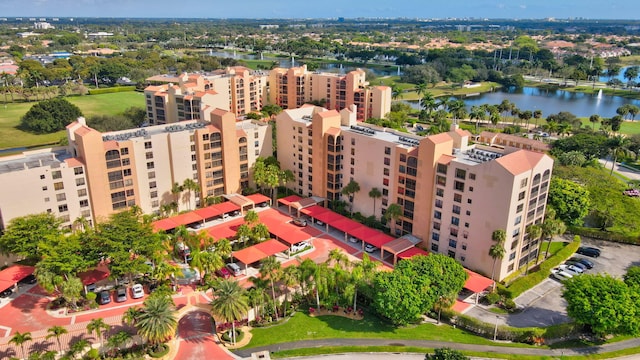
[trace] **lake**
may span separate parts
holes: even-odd
[[[608,118],[616,115],[616,109],[625,104],[633,104],[640,107],[640,100],[634,100],[616,96],[594,95],[582,93],[570,92],[562,90],[545,90],[533,87],[525,87],[520,89],[512,88],[506,89],[502,88],[493,92],[480,94],[480,95],[462,98],[469,110],[473,106],[478,106],[484,104],[499,104],[506,99],[512,102],[521,110],[541,110],[544,118],[550,114],[554,114],[564,111],[570,112],[579,117],[588,117],[595,114]],[[417,101],[405,101],[413,107],[418,109],[420,108]]]

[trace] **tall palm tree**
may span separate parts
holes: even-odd
[[[52,326],[47,330],[49,334],[45,337],[48,339],[54,337],[55,337],[58,345],[59,352],[62,352],[62,347],[60,339],[61,336],[68,333],[68,331],[65,327],[61,326]]]
[[[374,187],[368,192],[369,197],[373,199],[373,212],[374,218],[376,215],[376,200],[382,196],[382,194],[380,190],[376,187]]]
[[[126,348],[127,343],[132,340],[132,335],[126,331],[119,331],[119,332],[110,336],[108,340],[108,344],[109,346],[117,351],[120,351],[123,346]]]
[[[122,318],[122,323],[129,326],[133,326],[135,323],[140,313],[140,309],[136,307],[130,307],[123,313]]]
[[[182,194],[183,189],[182,184],[181,186],[178,182],[174,182],[171,189],[171,193],[174,195],[174,202],[177,203],[179,202],[179,196],[181,192]]]
[[[240,286],[238,282],[226,279],[219,282],[217,289],[214,290],[214,298],[211,303],[212,312],[216,315],[220,317],[226,322],[232,322],[232,332],[230,338],[235,346],[236,340],[235,321],[242,318],[243,314],[247,312],[249,307],[246,301],[245,290]]]
[[[595,130],[595,124],[600,122],[600,116],[596,114],[594,114],[589,117],[589,120],[592,124],[592,130],[596,131]]]
[[[290,301],[290,289],[298,284],[298,274],[299,270],[297,266],[290,265],[292,266],[285,267],[282,271],[279,279],[285,289],[285,301],[283,305],[283,310],[284,315],[285,319],[287,315],[287,306]]]
[[[431,119],[431,115],[432,111],[436,109],[437,107],[436,99],[435,98],[431,92],[425,92],[421,99],[420,100],[420,105],[427,113],[427,118]]]
[[[138,334],[146,341],[152,345],[156,345],[169,339],[174,335],[178,323],[175,314],[175,310],[171,298],[160,296],[151,296],[144,301],[143,306],[136,320],[135,324]]]
[[[543,114],[541,110],[534,110],[533,113],[533,117],[535,120],[536,129],[538,126],[538,120],[542,118],[542,114]]]
[[[385,223],[389,223],[390,221],[390,227],[392,231],[392,233],[395,228],[395,224],[398,219],[402,216],[403,211],[402,207],[398,204],[394,203],[389,205],[385,212],[383,219]]]
[[[213,252],[196,250],[192,254],[191,266],[199,270],[201,275],[201,279],[204,279],[205,275],[209,276],[214,274],[217,270],[221,269],[225,265],[224,261],[221,256],[217,252]]]
[[[428,86],[427,83],[426,83],[423,82],[416,85],[415,90],[418,96],[419,96],[426,92]]]
[[[475,119],[476,120],[475,125],[475,129],[477,134],[480,119],[481,120],[484,120],[486,117],[486,113],[485,109],[481,106],[472,106],[471,109],[469,116],[471,120]]]
[[[542,225],[542,233],[544,237],[548,238],[548,242],[545,254],[545,258],[549,257],[548,256],[550,247],[552,239],[554,235],[562,235],[566,230],[566,226],[563,221],[559,219],[552,218],[550,219],[545,219]]]
[[[354,180],[351,180],[342,190],[342,194],[346,195],[350,198],[355,194],[356,193],[360,191],[360,187],[359,183]],[[353,201],[350,199],[350,209],[350,213],[353,214]]]
[[[88,340],[84,339],[80,339],[71,344],[69,349],[68,354],[72,359],[75,359],[76,355],[79,354],[83,353],[85,349],[91,346],[91,345]]]
[[[630,152],[628,149],[630,142],[628,138],[622,135],[614,136],[607,141],[607,146],[610,150],[612,154],[613,158],[612,166],[611,168],[610,175],[612,175],[617,159],[620,154],[627,154]]]
[[[32,340],[31,333],[29,332],[22,333],[18,332],[16,332],[13,337],[9,340],[9,343],[12,343],[21,348],[22,355],[23,359],[27,357],[25,349],[25,343],[30,341]]]
[[[191,192],[193,191],[198,192],[200,188],[198,184],[192,179],[189,178],[185,179],[182,185],[183,189],[188,192],[188,202],[189,210],[191,210]]]
[[[100,340],[101,347],[104,347],[104,341],[103,343],[104,338],[103,334],[112,327],[106,323],[102,318],[95,318],[90,321],[87,325],[86,329],[89,334],[93,334],[95,333]]]
[[[535,239],[539,239],[541,237],[542,233],[542,229],[540,225],[534,224],[530,224],[532,225],[527,226],[525,230],[526,233],[530,242]],[[526,274],[528,274],[530,261],[530,254],[528,254],[527,257]],[[536,260],[538,256],[539,255],[537,251],[536,252]]]
[[[491,239],[495,243],[490,247],[489,252],[490,257],[494,260],[493,262],[491,278],[494,282],[494,290],[495,288],[495,282],[494,278],[495,274],[495,267],[498,259],[503,259],[506,252],[504,248],[504,244],[506,240],[506,234],[505,230],[499,229],[493,231]]]
[[[273,305],[275,313],[276,319],[277,320],[279,319],[277,307],[277,303],[275,293],[275,283],[279,278],[281,270],[281,263],[273,256],[269,256],[263,260],[259,271],[261,278],[269,280],[271,286],[272,296],[274,304]]]

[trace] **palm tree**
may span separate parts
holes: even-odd
[[[451,307],[455,303],[456,295],[457,294],[443,294],[438,297],[434,304],[434,310],[435,308],[438,312],[438,318],[437,323],[440,324],[441,320],[441,312],[443,309],[447,309]]]
[[[369,197],[373,199],[373,212],[374,218],[376,215],[376,200],[382,196],[382,194],[378,188],[377,187],[373,187],[368,193]]]
[[[489,252],[490,257],[494,260],[493,262],[491,279],[494,280],[494,290],[495,288],[495,282],[494,278],[495,272],[495,267],[498,259],[503,259],[506,252],[504,248],[504,244],[506,240],[506,232],[501,229],[493,231],[491,239],[494,241],[494,244],[490,247]]]
[[[130,307],[123,313],[122,318],[122,323],[129,326],[133,326],[135,323],[140,313],[140,309],[136,307]]]
[[[543,114],[541,110],[534,110],[533,113],[533,118],[535,119],[536,129],[538,126],[538,122],[542,115]]]
[[[180,192],[181,194],[183,190],[183,188],[178,182],[174,182],[171,189],[171,192],[174,196],[174,202],[178,204]]]
[[[610,150],[613,156],[613,160],[610,175],[612,175],[617,159],[620,154],[624,155],[629,153],[628,147],[630,143],[629,139],[622,135],[618,135],[611,138],[607,141],[607,146]]]
[[[69,348],[68,355],[73,359],[75,359],[76,355],[81,353],[87,348],[91,346],[91,345],[88,340],[84,339],[80,339],[71,344],[70,346],[70,350]]]
[[[109,346],[117,351],[120,351],[122,346],[126,347],[127,343],[132,340],[132,335],[126,331],[119,331],[119,332],[111,336],[108,340],[108,344]]]
[[[192,179],[188,178],[186,179],[185,179],[182,185],[183,190],[187,191],[188,193],[188,202],[189,210],[191,210],[191,192],[193,191],[198,192],[200,188],[199,185]]]
[[[95,318],[90,321],[87,325],[86,329],[89,334],[93,334],[94,333],[99,337],[101,346],[102,347],[104,346],[103,339],[103,334],[111,328],[111,326],[104,322],[105,321],[101,318]]]
[[[61,326],[53,326],[47,330],[49,334],[46,336],[46,340],[50,338],[55,337],[58,345],[59,351],[60,352],[62,352],[62,348],[60,338],[60,336],[68,333],[68,331],[65,327]]]
[[[226,322],[232,322],[232,332],[230,338],[235,346],[236,340],[235,321],[239,319],[247,312],[249,307],[246,301],[245,290],[240,286],[238,282],[226,279],[219,282],[217,289],[214,290],[214,298],[211,303],[212,311],[214,314],[220,317]]]
[[[589,116],[589,120],[592,124],[592,128],[595,132],[595,124],[600,122],[600,116],[596,114]]]
[[[298,284],[298,273],[299,269],[295,266],[288,266],[282,270],[281,275],[279,280],[285,288],[285,302],[283,305],[283,309],[284,317],[286,318],[287,313],[286,309],[288,304],[290,301],[290,288]]]
[[[416,85],[415,90],[418,96],[419,96],[426,92],[428,84],[423,82]]]
[[[392,229],[392,233],[395,228],[395,224],[398,219],[402,216],[403,211],[402,207],[398,204],[397,203],[393,203],[388,206],[383,217],[384,222],[387,223],[391,222],[390,228]]]
[[[175,312],[171,298],[160,296],[151,296],[144,301],[143,306],[135,322],[135,326],[139,335],[153,346],[165,341],[171,338],[175,332],[177,325],[177,320],[175,316]]]
[[[532,225],[527,226],[525,230],[525,231],[528,236],[529,242],[530,242],[534,239],[538,239],[541,237],[542,233],[542,229],[540,225],[534,224],[530,224]],[[528,274],[530,259],[530,254],[527,254],[527,259],[526,274]],[[536,251],[536,259],[539,255]]]
[[[397,100],[398,98],[402,98],[402,89],[398,84],[394,83],[392,83],[390,87],[391,87],[392,97],[393,100]]]
[[[431,119],[431,114],[433,110],[437,108],[436,104],[436,100],[432,93],[430,92],[425,92],[420,101],[420,105],[427,113],[427,118]]]
[[[350,213],[353,214],[353,202],[355,202],[351,198],[354,194],[360,191],[360,187],[359,183],[354,180],[351,180],[342,190],[342,194],[347,195],[350,199]]]
[[[22,333],[18,332],[16,332],[13,337],[9,340],[9,343],[12,343],[16,345],[16,346],[20,346],[23,358],[27,358],[24,344],[32,340],[31,333],[29,332]]]
[[[475,129],[477,134],[480,119],[481,120],[484,120],[486,116],[486,112],[484,108],[480,106],[472,106],[471,109],[469,116],[471,120],[475,119],[476,120],[475,125]]]
[[[279,279],[281,268],[281,263],[273,256],[269,256],[263,260],[259,271],[261,278],[269,280],[271,286],[272,296],[274,304],[273,305],[275,313],[276,319],[278,321],[279,317],[276,304],[277,304],[275,293],[275,282]]]
[[[562,220],[553,218],[545,219],[542,225],[542,232],[543,236],[548,238],[548,242],[545,254],[545,260],[548,256],[550,247],[552,239],[554,235],[562,235],[566,230],[566,226]]]

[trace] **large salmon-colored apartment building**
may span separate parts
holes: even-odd
[[[278,158],[283,169],[291,170],[295,175],[294,189],[300,194],[325,198],[329,202],[342,199],[353,206],[353,211],[380,219],[391,203],[399,204],[403,213],[390,225],[396,235],[411,234],[419,239],[430,251],[446,254],[459,260],[464,266],[489,275],[492,271],[493,260],[489,255],[493,232],[499,229],[506,230],[505,257],[496,261],[495,278],[499,280],[526,264],[528,259],[536,258],[539,239],[529,239],[525,233],[526,226],[543,222],[553,162],[551,158],[543,153],[518,149],[469,144],[470,133],[454,127],[450,132],[424,137],[372,126],[356,122],[356,109],[331,110],[307,105],[300,108],[283,111],[276,119],[277,126]],[[359,184],[360,190],[350,198],[342,194],[342,190],[352,179]],[[382,195],[379,199],[370,197],[369,192],[376,187]]]

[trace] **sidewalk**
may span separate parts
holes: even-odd
[[[634,170],[626,167],[621,166],[617,162],[614,167],[614,175],[617,173],[623,176],[632,180],[640,180],[640,172]],[[603,159],[598,159],[599,163],[604,166],[610,171],[611,167],[611,161]]]

